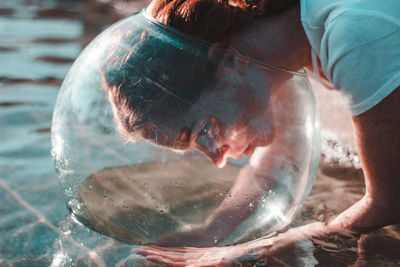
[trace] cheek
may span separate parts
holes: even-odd
[[[275,123],[272,112],[268,112],[267,116],[264,117],[261,122],[255,123],[256,127],[254,127],[254,128],[257,133],[257,146],[265,146],[270,144],[274,140],[275,134]]]
[[[224,142],[228,144],[232,149],[232,153],[243,150],[246,145],[246,148],[253,138],[254,139],[255,134],[255,130],[254,132],[249,125],[241,125],[239,126],[233,127],[228,132],[227,130],[227,134],[224,139],[225,140]]]
[[[254,146],[265,146],[271,143],[273,139],[275,131],[272,121],[268,120],[259,118],[254,118],[254,120],[247,121],[247,123],[236,127],[230,131],[228,131],[228,135],[226,137],[227,141],[232,148],[232,153],[241,153],[248,148],[249,145]]]

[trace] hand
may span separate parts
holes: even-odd
[[[343,229],[330,227],[323,223],[318,222],[291,229],[286,232],[271,238],[263,238],[246,243],[237,245],[224,247],[194,248],[189,247],[183,248],[166,248],[155,246],[140,247],[132,251],[145,256],[147,260],[171,266],[195,266],[199,267],[204,266],[254,266],[255,263],[258,267],[264,265],[269,261],[282,263],[292,266],[296,266],[318,261],[314,258],[314,251],[322,248],[325,251],[335,251],[339,249],[343,251],[347,247],[352,250],[359,237]]]
[[[188,247],[184,248],[164,248],[156,246],[146,247],[140,247],[131,251],[146,256],[147,260],[162,264],[166,264],[167,266],[180,267],[186,267],[226,266],[233,266],[238,262],[240,262],[239,258],[246,254],[246,260],[258,258],[256,250],[253,256],[245,244],[240,245],[225,247],[197,248]]]
[[[313,251],[315,250],[314,243],[319,247],[324,247],[328,250],[335,250],[335,246],[342,247],[344,243],[348,242],[349,237],[355,237],[343,229],[335,229],[324,224],[318,222],[295,228],[271,238],[263,238],[246,243],[232,246],[222,247],[200,248],[164,248],[156,246],[139,247],[132,252],[146,256],[146,259],[158,263],[165,264],[169,266],[234,266],[238,265],[247,266],[252,266],[257,262],[262,265],[267,261],[279,258],[279,262],[284,262],[290,265],[299,265],[299,261],[303,261],[311,262],[315,261]],[[347,241],[336,244],[336,242],[342,239]]]

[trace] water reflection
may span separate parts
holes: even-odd
[[[251,254],[241,255],[232,263],[242,266],[398,266],[400,262],[400,225],[389,226],[368,234],[359,235],[346,232],[328,232],[318,229],[319,222],[344,209],[356,198],[360,198],[363,194],[362,172],[354,168],[338,168],[334,172],[329,165],[322,164],[314,187],[304,206],[297,216],[294,222],[285,230],[275,236],[256,241],[268,248],[268,252],[261,257],[263,251],[259,249],[252,249]],[[80,223],[70,215],[61,223],[62,233],[54,244],[54,254],[57,255],[53,263],[54,267],[62,260],[62,266],[86,265],[105,266],[112,264],[119,266],[159,266],[158,264],[149,262],[142,256],[144,247],[133,246],[113,239],[91,230]],[[218,255],[231,254],[232,247],[222,248],[202,248],[186,249],[186,257],[200,253],[208,255],[208,259]],[[162,253],[174,251],[182,252],[182,249],[164,248],[157,248]],[[331,191],[342,192],[340,195]],[[246,251],[240,247],[239,252]]]
[[[1,1],[0,6],[0,59],[1,63],[0,72],[0,83],[4,84],[26,82],[31,82],[45,84],[54,84],[59,85],[76,57],[87,43],[106,26],[119,19],[121,15],[115,13],[110,5],[99,3],[95,1],[56,1],[52,0],[38,1],[14,0],[16,1]]]
[[[308,237],[306,232],[302,235],[296,235],[293,231],[284,233],[280,240],[272,238],[274,240],[269,247],[269,255],[257,259],[259,251],[254,249],[251,255],[242,255],[231,264],[240,264],[240,266],[357,266],[397,266],[400,262],[399,256],[400,250],[399,227],[391,226],[367,235],[353,235],[349,233],[332,233],[328,235]],[[62,223],[61,228],[63,232],[54,244],[54,258],[52,266],[147,266],[158,266],[158,264],[147,261],[144,256],[134,253],[139,248],[115,240],[90,230],[69,215]],[[194,255],[198,252],[207,254],[218,255],[218,249],[229,250],[225,248],[213,248],[205,249],[188,249],[187,253]],[[170,249],[159,249],[160,252],[170,252],[176,250]],[[179,248],[178,252],[183,250]]]
[[[121,242],[94,231],[80,223],[73,215],[68,215],[60,224],[60,229],[62,233],[54,243],[53,252],[54,258],[51,266],[139,266],[143,264],[142,266],[158,266],[154,264],[148,264],[147,260],[142,256],[131,253],[132,246],[126,243]]]
[[[143,256],[132,253],[133,246],[112,239],[96,232],[79,223],[67,214],[64,197],[56,181],[49,153],[50,149],[50,137],[49,130],[52,111],[57,92],[57,88],[70,66],[70,62],[80,51],[82,47],[107,25],[121,16],[113,12],[111,6],[92,1],[46,0],[0,0],[0,102],[5,104],[0,107],[0,266],[47,266],[52,262],[54,266],[158,266],[146,261]],[[298,243],[281,254],[258,261],[260,265],[279,266],[314,265],[317,261],[319,266],[400,266],[400,226],[390,226],[360,237],[333,236],[329,239],[309,239]],[[327,165],[321,167],[312,192],[292,226],[297,226],[316,221],[324,221],[341,211],[363,195],[362,171],[351,167],[353,163],[357,163],[356,155],[331,142],[326,144],[333,147],[330,154],[325,152],[328,156]],[[27,28],[39,25],[43,27],[36,36]],[[243,258],[243,266],[254,266],[257,261]],[[53,19],[66,24],[56,30],[52,24]],[[9,25],[14,27],[15,33],[9,33],[9,38],[4,35]],[[49,57],[61,59],[59,64],[41,59]],[[338,166],[346,161],[346,154],[351,158],[350,165]],[[47,27],[54,30],[53,36],[46,35]],[[144,3],[137,1],[137,11],[143,7]],[[36,19],[40,19],[41,24],[28,25]],[[24,20],[27,24],[17,24],[18,19]]]
[[[97,6],[107,6],[109,11],[113,11],[109,5],[99,4],[95,1],[43,0],[0,0],[0,204],[0,266],[48,266],[53,260],[52,248],[54,240],[61,234],[57,226],[68,213],[67,209],[62,208],[65,204],[65,199],[56,180],[50,154],[50,129],[52,112],[59,86],[74,59],[80,52],[86,42],[86,38],[91,38],[100,31],[103,25],[115,20],[116,13],[97,13],[97,20],[87,14],[90,9],[96,10]]]

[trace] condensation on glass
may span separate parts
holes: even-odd
[[[187,35],[157,22],[142,12],[131,16],[111,26],[90,43],[75,62],[62,85],[54,111],[52,129],[52,154],[58,179],[68,197],[68,204],[72,212],[80,221],[102,233],[133,244],[156,243],[173,246],[186,245],[199,246],[208,244],[203,240],[197,240],[195,233],[202,233],[204,238],[211,237],[213,245],[220,246],[247,241],[273,232],[289,224],[310,190],[316,173],[320,152],[319,121],[314,97],[305,73],[288,70],[255,60]]]

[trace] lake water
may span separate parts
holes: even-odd
[[[70,215],[66,206],[66,199],[56,179],[50,155],[50,132],[52,112],[59,87],[71,64],[87,42],[108,25],[125,15],[142,8],[145,2],[110,1],[26,0],[0,0],[0,266],[153,266],[141,256],[131,253],[134,246],[107,237],[84,226]],[[363,178],[356,153],[352,147],[351,129],[342,124],[345,113],[335,112],[335,118],[326,106],[336,107],[336,101],[327,90],[316,92],[322,107],[321,113],[324,127],[323,157],[315,184],[301,211],[293,223],[293,227],[314,221],[323,221],[343,210],[362,196],[364,191]],[[400,266],[400,226],[390,226],[359,237],[340,235],[328,240],[310,240],[309,244],[263,261],[270,266]],[[255,266],[256,262],[243,262],[244,266]],[[340,120],[341,124],[333,123],[334,119]]]

